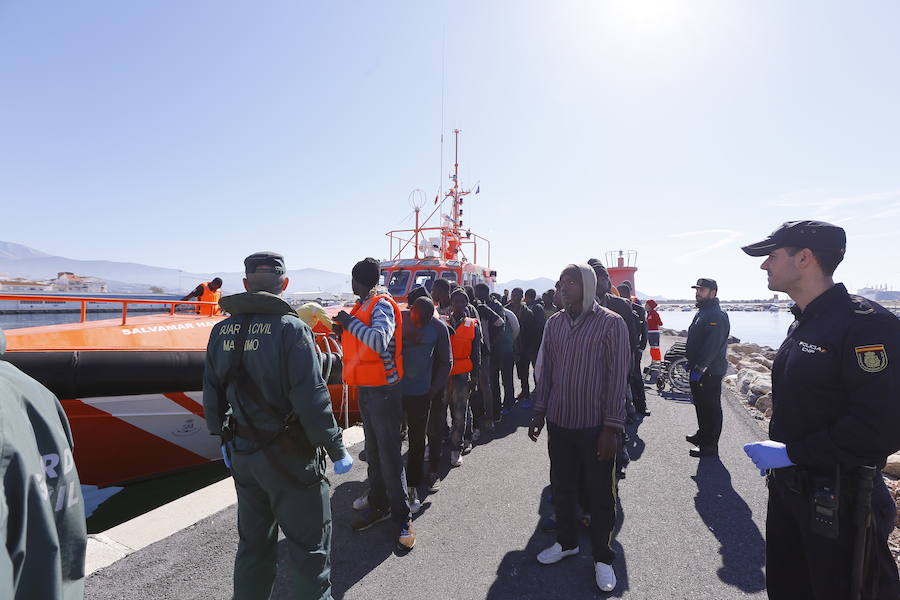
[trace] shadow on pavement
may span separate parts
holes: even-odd
[[[624,512],[617,498],[617,515],[612,545],[617,557],[614,567],[618,581],[617,586],[612,592],[603,593],[596,587],[590,537],[587,528],[579,527],[579,554],[552,565],[543,565],[537,562],[536,555],[556,541],[555,531],[542,529],[546,519],[554,517],[552,505],[549,501],[550,488],[548,484],[542,494],[535,529],[524,549],[511,551],[504,556],[497,570],[497,576],[486,596],[486,600],[567,600],[573,598],[598,598],[621,597],[629,588],[628,573],[624,549],[615,537],[624,523]]]
[[[749,593],[765,590],[765,577],[763,571],[765,560],[765,541],[759,529],[753,520],[751,510],[745,501],[732,487],[730,474],[718,457],[701,457],[696,475],[692,477],[699,488],[695,497],[695,505],[697,512],[707,526],[715,535],[721,547],[722,564],[717,573],[722,581]]]
[[[638,431],[642,423],[642,419],[634,421],[626,424],[625,429],[628,436],[628,441],[624,444],[631,461],[636,461],[640,459],[645,448],[645,443],[639,436]]]
[[[671,401],[680,403],[689,404],[693,403],[692,395],[688,392],[666,391],[662,391],[658,393],[659,397]]]

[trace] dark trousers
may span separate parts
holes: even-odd
[[[766,577],[769,600],[842,600],[850,597],[851,565],[855,534],[853,517],[854,505],[852,492],[841,494],[839,513],[839,530],[837,539],[828,539],[810,531],[811,513],[814,509],[811,502],[811,490],[786,475],[778,475],[792,470],[777,470],[769,479],[769,497],[766,527]],[[897,568],[887,544],[887,538],[893,528],[896,511],[894,504],[880,474],[874,480],[872,507],[875,525],[873,530],[870,548],[871,553],[868,571],[863,576],[864,585],[862,598],[868,600],[895,600],[900,597],[900,583]],[[872,587],[877,581],[878,587],[877,595],[873,595]],[[842,481],[841,488],[852,489],[851,485]]]
[[[315,462],[298,457],[296,448],[282,440],[270,446],[272,452],[257,451],[250,454],[232,453],[232,473],[237,495],[237,509],[239,541],[234,564],[234,599],[239,600],[252,600],[269,597],[276,577],[278,528],[284,532],[288,548],[288,559],[281,564],[290,571],[293,586],[291,596],[319,600],[331,600],[330,567],[330,554],[332,531],[331,507],[327,480],[319,478]],[[254,443],[235,437],[235,448],[245,452],[255,447]],[[272,464],[270,454],[286,457],[278,466]]]
[[[641,370],[641,363],[643,352],[637,349],[634,353],[634,358],[631,372],[629,378],[630,385],[632,392],[634,407],[639,415],[646,412],[647,407],[644,387],[643,376]]]
[[[441,460],[448,408],[449,397],[446,390],[431,395],[430,406],[427,428],[427,441],[429,452],[429,471],[432,473],[437,473],[439,468],[439,464]]]
[[[400,428],[403,415],[403,406],[400,384],[359,388],[359,404],[363,422],[367,457],[370,506],[377,510],[390,509],[392,520],[401,525],[406,524],[411,518],[407,497],[406,482],[402,454]]]
[[[547,427],[549,438],[550,474],[557,525],[557,540],[564,550],[577,547],[577,518],[576,507],[579,500],[579,487],[583,484],[587,492],[587,507],[591,516],[591,536],[593,557],[596,562],[613,563],[615,555],[611,547],[612,533],[615,525],[616,497],[615,460],[599,461],[596,455],[597,441],[601,427],[577,430],[564,428],[548,422]]]
[[[699,382],[691,382],[690,384],[698,425],[697,435],[699,439],[699,446],[701,450],[716,450],[721,433],[723,420],[721,404],[721,395],[722,375],[712,375],[707,372],[701,378]]]
[[[529,371],[531,363],[530,357],[525,350],[521,354],[515,357],[515,363],[516,371],[521,387],[521,394],[523,398],[530,396]]]
[[[492,355],[491,364],[492,374],[491,385],[494,397],[494,418],[499,418],[501,406],[506,409],[511,407],[515,404],[513,377],[513,354],[510,352],[506,353],[494,352]],[[502,406],[501,404],[501,379],[502,377],[503,397]]]
[[[407,456],[406,481],[408,487],[416,487],[420,485],[423,475],[425,442],[431,402],[431,395],[428,393],[420,395],[403,395],[403,407],[408,426],[407,438],[409,445]]]

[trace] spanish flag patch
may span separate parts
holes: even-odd
[[[888,359],[884,345],[879,344],[877,345],[860,346],[855,348],[856,355],[860,368],[867,372],[876,373],[884,370],[888,363]]]

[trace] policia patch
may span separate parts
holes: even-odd
[[[855,348],[856,355],[859,366],[866,372],[875,373],[885,370],[888,363],[888,359],[884,345],[877,345],[861,346]]]

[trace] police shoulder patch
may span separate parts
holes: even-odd
[[[880,344],[875,345],[861,346],[855,348],[857,360],[860,368],[867,372],[874,373],[882,371],[887,367],[888,359],[884,345]]]
[[[865,297],[850,294],[851,304],[855,314],[866,315],[875,313],[875,309]]]

